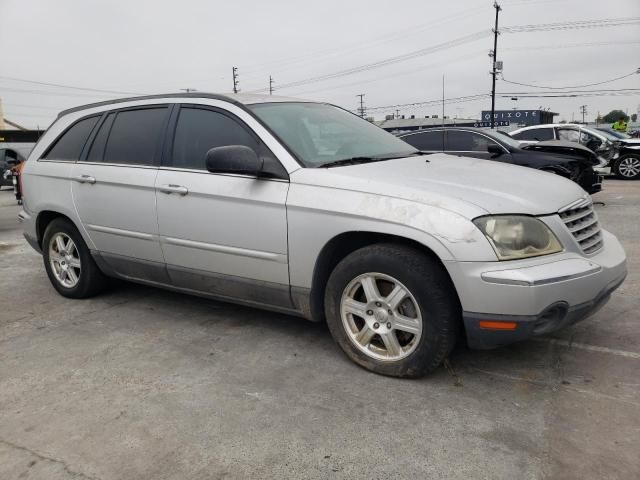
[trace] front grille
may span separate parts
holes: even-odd
[[[591,202],[588,205],[564,211],[559,214],[562,220],[579,245],[582,251],[586,254],[591,254],[596,252],[601,249],[603,245],[602,236],[597,216],[593,208]]]

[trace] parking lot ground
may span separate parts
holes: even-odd
[[[450,365],[421,380],[399,380],[371,374],[348,361],[332,340],[326,327],[283,315],[122,283],[93,300],[67,300],[56,294],[45,275],[41,258],[22,239],[11,192],[0,191],[0,479],[74,479],[357,478],[640,479],[640,182],[605,181],[605,191],[594,196],[601,222],[622,240],[629,258],[629,277],[604,308],[586,321],[554,335],[491,351],[470,351],[461,345],[451,356]]]

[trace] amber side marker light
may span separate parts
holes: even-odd
[[[481,329],[496,330],[514,330],[518,327],[516,322],[502,321],[479,321],[479,326]]]

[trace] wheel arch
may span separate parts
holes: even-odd
[[[54,220],[58,218],[62,218],[67,220],[77,228],[74,221],[68,216],[58,211],[50,210],[44,210],[39,212],[36,219],[36,232],[38,244],[41,249],[45,230],[50,223]]]
[[[339,234],[330,239],[321,249],[315,263],[313,270],[311,290],[309,296],[308,315],[312,321],[325,321],[324,302],[327,281],[331,273],[341,260],[353,252],[364,247],[380,243],[395,244],[410,247],[435,260],[447,274],[455,291],[457,292],[451,278],[440,257],[428,246],[416,240],[394,234],[365,231],[347,231]]]

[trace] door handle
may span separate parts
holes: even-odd
[[[179,185],[171,184],[167,184],[169,185],[163,185],[159,187],[159,190],[164,193],[169,194],[173,193],[177,193],[183,196],[187,195],[189,191],[187,187]]]
[[[94,177],[87,175],[82,175],[75,177],[74,180],[80,183],[85,183],[94,184],[96,183],[96,179]]]

